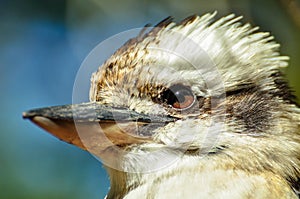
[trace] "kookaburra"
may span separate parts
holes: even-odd
[[[23,117],[28,119],[60,139],[89,151],[102,160],[109,174],[111,186],[107,198],[223,198],[227,199],[254,198],[270,199],[287,198],[298,198],[300,171],[300,111],[288,86],[282,76],[281,69],[287,66],[288,57],[279,55],[279,46],[268,33],[259,32],[248,24],[239,23],[241,18],[231,15],[215,20],[215,13],[199,16],[191,16],[178,23],[173,22],[172,18],[167,18],[148,31],[144,30],[138,35],[124,44],[91,76],[90,102],[80,104],[50,107],[33,110],[23,113]]]

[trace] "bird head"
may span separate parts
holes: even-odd
[[[29,119],[55,136],[67,142],[89,151],[101,159],[107,166],[112,168],[111,174],[117,170],[133,173],[154,171],[168,167],[174,167],[187,159],[194,161],[214,160],[213,164],[230,169],[239,169],[254,172],[266,171],[276,173],[292,183],[296,181],[300,171],[300,138],[299,134],[300,112],[287,85],[280,72],[281,68],[286,67],[288,57],[279,55],[279,46],[268,33],[257,32],[257,28],[239,22],[241,18],[230,15],[214,21],[215,13],[201,16],[192,16],[178,23],[173,22],[172,18],[168,18],[149,30],[144,30],[136,37],[128,41],[111,56],[91,77],[90,102],[81,104],[35,109],[24,113],[24,117]]]

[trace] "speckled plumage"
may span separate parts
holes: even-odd
[[[151,31],[129,41],[106,62],[92,77],[91,101],[98,101],[116,106],[126,106],[139,112],[178,115],[183,114],[174,112],[156,102],[163,90],[173,84],[180,82],[191,86],[195,94],[209,100],[210,95],[219,94],[217,89],[210,88],[213,92],[208,93],[206,82],[198,74],[209,77],[211,72],[198,61],[199,67],[194,68],[184,65],[183,61],[177,58],[169,57],[162,52],[156,52],[153,48],[166,49],[189,48],[181,45],[187,39],[192,40],[205,52],[215,65],[220,75],[224,91],[227,96],[222,103],[225,107],[225,120],[221,121],[224,127],[211,151],[205,156],[201,154],[203,137],[208,135],[202,133],[208,126],[207,121],[211,119],[210,111],[201,109],[197,116],[190,119],[184,119],[156,130],[154,141],[157,145],[148,143],[137,146],[129,146],[127,150],[135,150],[139,149],[142,154],[145,150],[166,145],[184,146],[190,152],[183,156],[173,165],[156,172],[147,174],[130,174],[108,169],[112,179],[112,189],[108,198],[117,198],[123,196],[127,198],[136,198],[147,195],[147,198],[185,197],[216,198],[296,198],[295,194],[290,187],[294,185],[299,177],[300,165],[300,146],[299,129],[300,121],[299,110],[291,99],[291,95],[279,72],[281,67],[286,67],[288,58],[279,54],[279,46],[268,33],[257,32],[258,28],[253,28],[248,24],[243,25],[239,21],[241,17],[228,16],[214,21],[215,13],[202,16],[193,16],[177,24],[168,19],[160,24]],[[142,160],[136,157],[128,155],[124,164],[127,169],[133,172],[138,169],[141,164],[158,161],[162,158],[149,156],[149,161]],[[190,49],[189,58],[202,56],[197,49]],[[193,134],[194,139],[190,140],[186,134]],[[124,178],[124,183],[118,180]]]

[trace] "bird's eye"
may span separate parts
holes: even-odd
[[[178,84],[179,85],[174,85],[172,86],[163,93],[162,97],[168,105],[172,106],[174,109],[183,110],[189,108],[194,104],[195,100],[195,95],[194,95],[189,87]]]

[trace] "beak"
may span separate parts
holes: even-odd
[[[148,115],[139,113],[128,109],[105,106],[96,102],[58,106],[35,109],[23,113],[23,118],[28,119],[43,129],[47,131],[59,139],[77,146],[85,150],[93,151],[104,150],[110,146],[116,145],[119,146],[149,142],[152,140],[151,129],[157,128],[165,125],[170,122],[174,122],[175,118],[169,116],[155,115]]]

